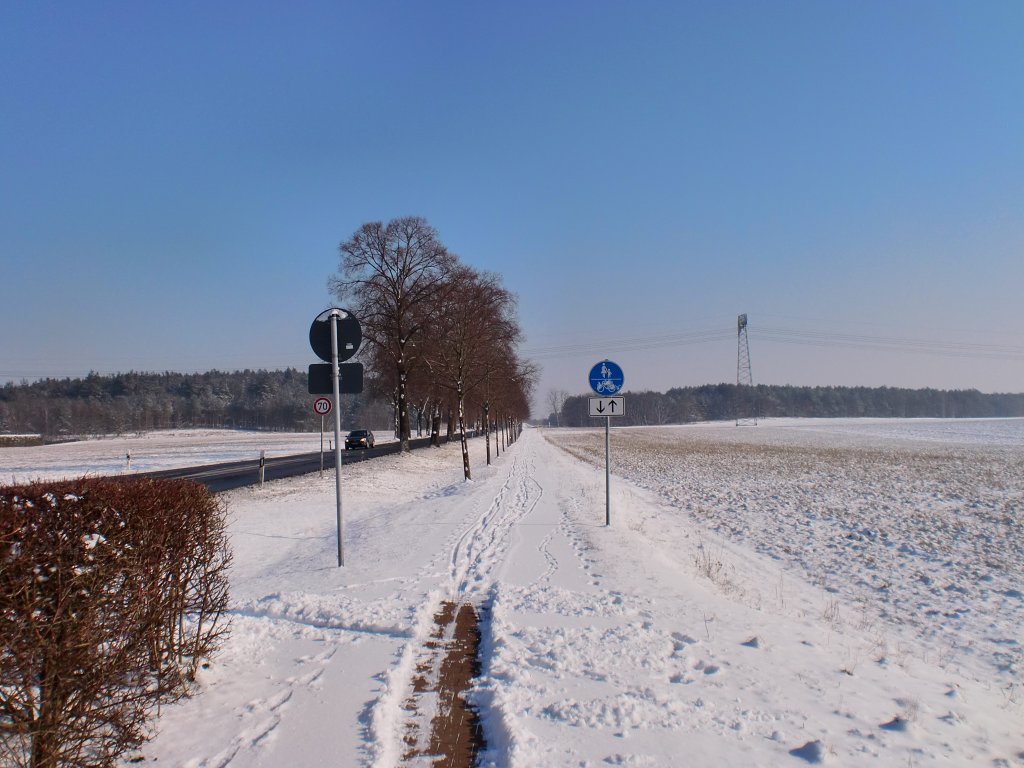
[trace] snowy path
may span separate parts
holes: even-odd
[[[406,708],[442,603],[468,601],[484,608],[481,678],[469,696],[481,714],[488,747],[481,764],[503,767],[630,765],[634,766],[969,765],[1024,765],[1021,688],[1012,675],[978,680],[945,659],[921,656],[905,626],[880,622],[799,575],[793,567],[693,522],[680,508],[678,486],[670,496],[613,479],[612,528],[604,524],[603,474],[529,431],[488,468],[474,455],[474,483],[463,483],[457,451],[443,449],[349,467],[345,472],[347,568],[334,568],[333,479],[309,477],[227,495],[237,562],[232,572],[234,628],[231,641],[204,676],[202,694],[165,712],[157,739],[141,751],[146,760],[182,766],[429,766],[429,759],[403,761],[410,714]],[[429,696],[420,695],[420,721],[430,722]]]

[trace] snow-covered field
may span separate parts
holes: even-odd
[[[336,568],[334,478],[294,478],[225,494],[234,549],[231,639],[203,675],[195,698],[164,710],[156,738],[140,752],[145,761],[177,766],[427,765],[425,758],[403,758],[410,714],[405,707],[434,615],[444,599],[469,600],[483,607],[483,674],[470,695],[481,712],[488,746],[483,766],[549,766],[1024,765],[1024,597],[1024,420],[955,422],[785,421],[744,428],[722,425],[613,430],[612,527],[604,527],[603,434],[596,430],[530,430],[489,468],[482,465],[483,440],[470,441],[475,481],[465,484],[455,444],[345,467],[346,567]]]
[[[615,471],[658,497],[704,528],[773,558],[821,589],[824,599],[847,621],[882,627],[892,624],[909,631],[917,655],[968,668],[981,677],[1001,671],[1024,678],[1024,592],[1024,420],[963,421],[776,421],[765,422],[756,430],[721,427],[617,430],[613,460]],[[603,468],[603,433],[562,434],[557,443]],[[763,585],[744,582],[724,552],[713,553],[721,565],[717,578],[743,592],[754,605],[765,599]],[[638,523],[655,537],[672,535],[658,529],[660,519]],[[677,544],[684,545],[695,531],[683,531]]]

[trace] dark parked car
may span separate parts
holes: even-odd
[[[362,448],[367,449],[374,447],[374,437],[372,432],[368,430],[354,430],[349,432],[345,439],[345,450]]]

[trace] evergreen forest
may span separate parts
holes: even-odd
[[[124,373],[6,384],[0,387],[0,433],[42,435],[46,440],[93,434],[113,434],[176,428],[222,428],[264,430],[314,431],[320,429],[320,419],[312,410],[305,371],[290,368],[283,370],[210,371],[205,373]],[[955,418],[1024,417],[1024,394],[987,394],[974,390],[957,390],[759,385],[746,394],[733,383],[674,388],[664,392],[626,392],[626,414],[615,422],[621,426],[671,424],[736,418],[740,395],[753,394],[753,412],[758,417],[846,417]],[[343,396],[343,426],[388,429],[394,425],[394,400],[372,385],[363,395]],[[559,414],[551,413],[546,422],[563,426],[594,426],[596,421],[588,416],[588,395],[567,396]],[[411,415],[414,433],[421,428],[415,406]]]
[[[820,417],[957,418],[1024,417],[1024,394],[987,394],[974,390],[907,389],[887,387],[836,387],[777,385],[758,385],[752,388],[723,384],[673,388],[664,393],[646,391],[626,394],[625,415],[616,418],[615,423],[622,426],[671,424],[733,419],[740,415],[747,417]],[[564,426],[593,426],[597,420],[588,416],[588,395],[574,395],[565,399],[560,411],[549,416],[548,423]]]

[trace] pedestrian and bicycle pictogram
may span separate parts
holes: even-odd
[[[624,375],[622,369],[614,362],[605,360],[593,366],[589,374],[590,385],[596,394],[609,396],[617,394],[622,389],[624,382]]]

